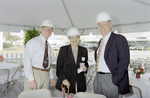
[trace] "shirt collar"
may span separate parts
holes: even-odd
[[[41,40],[45,42],[46,40],[40,33],[40,38],[43,39]]]
[[[111,31],[105,36],[104,41],[105,46],[106,44],[107,43],[109,38],[111,34]]]

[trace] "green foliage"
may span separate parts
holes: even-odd
[[[10,32],[4,32],[3,34],[3,38],[5,38],[5,41],[12,41],[13,39],[12,34],[11,36]]]
[[[13,35],[12,36],[14,41],[21,40],[21,38],[19,36]]]
[[[35,37],[40,35],[39,30],[36,30],[34,26],[33,29],[28,30],[24,30],[27,32],[24,34],[24,39],[23,37],[24,41],[24,46],[26,46],[26,43],[31,39]]]
[[[3,48],[8,48],[12,46],[12,44],[11,43],[3,42]]]
[[[11,41],[11,44],[14,40],[15,44],[17,40],[21,40],[21,38],[19,36],[15,35],[13,35],[9,32],[4,32],[3,35],[3,39],[4,37],[5,41]]]
[[[82,42],[81,38],[78,43],[79,46],[82,46],[81,40]]]

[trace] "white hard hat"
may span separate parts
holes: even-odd
[[[42,28],[42,26],[53,27],[53,26],[52,22],[48,20],[44,20],[41,25]]]
[[[97,17],[96,23],[110,21],[108,20],[112,20],[112,19],[108,13],[106,12],[100,12]]]
[[[75,28],[70,28],[68,31],[67,35],[68,37],[78,35],[80,36],[79,30]]]

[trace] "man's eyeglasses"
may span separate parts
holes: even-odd
[[[44,31],[47,31],[52,32],[53,30],[53,28],[51,28],[43,27]]]
[[[110,21],[108,21],[106,22],[98,23],[98,27],[106,27],[109,23],[110,25]]]
[[[106,26],[109,24],[105,22],[106,23],[102,23],[98,24],[99,27]]]

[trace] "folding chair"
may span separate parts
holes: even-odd
[[[133,65],[138,66],[142,63],[143,64],[141,61],[135,61],[133,64]]]
[[[142,98],[142,93],[141,89],[135,86],[130,85],[130,93],[123,95],[126,97],[135,96],[133,97],[140,98],[138,97]]]
[[[140,62],[145,63],[145,59],[143,58],[139,58],[136,60],[134,61],[142,61]]]
[[[130,65],[133,65],[134,61],[135,60],[130,59]]]
[[[145,66],[145,73],[150,73],[150,66]]]
[[[136,58],[139,60],[144,60],[145,62],[145,59],[143,58]]]
[[[130,64],[130,68],[135,68],[135,67],[140,65],[141,64],[136,62],[134,63],[131,65]]]
[[[142,62],[143,64],[143,61],[141,60],[135,60],[134,63],[136,62],[137,63],[141,63]]]
[[[17,81],[21,78],[22,72],[23,65],[22,67],[22,65],[18,67],[15,72],[11,78],[11,81],[12,83],[9,89],[12,90],[12,88],[17,95],[18,95],[16,91],[13,89],[16,84],[20,89],[22,92],[23,90],[22,89],[24,86],[20,83]],[[22,87],[22,88],[21,89],[21,87]]]
[[[134,64],[132,65],[132,67],[136,67],[136,66],[139,66],[141,64],[141,62],[134,62]],[[143,63],[142,64],[143,64]]]
[[[9,97],[8,92],[9,83],[8,80],[10,71],[7,69],[0,69],[0,76],[4,77],[4,78],[0,80],[0,85],[1,89],[0,87],[0,93],[2,93],[0,96],[4,96],[2,95],[7,94],[7,97]],[[4,89],[3,91],[3,87],[4,85]]]
[[[75,94],[74,98],[107,98],[107,97],[101,94],[97,94],[89,93],[81,92],[77,92],[79,93]]]
[[[147,61],[146,59],[145,63],[150,64],[150,61]]]
[[[48,89],[36,89],[38,90],[34,90],[24,91],[19,94],[18,98],[52,98],[51,93]]]
[[[145,63],[144,66],[146,67],[150,67],[150,63]]]
[[[145,58],[148,59],[150,59],[150,57]]]
[[[96,64],[92,65],[88,68],[86,78],[86,85],[90,88],[89,84],[92,79],[93,81],[96,74],[95,72],[96,68],[96,65],[94,65]]]
[[[138,65],[130,65],[130,68],[134,68]]]

